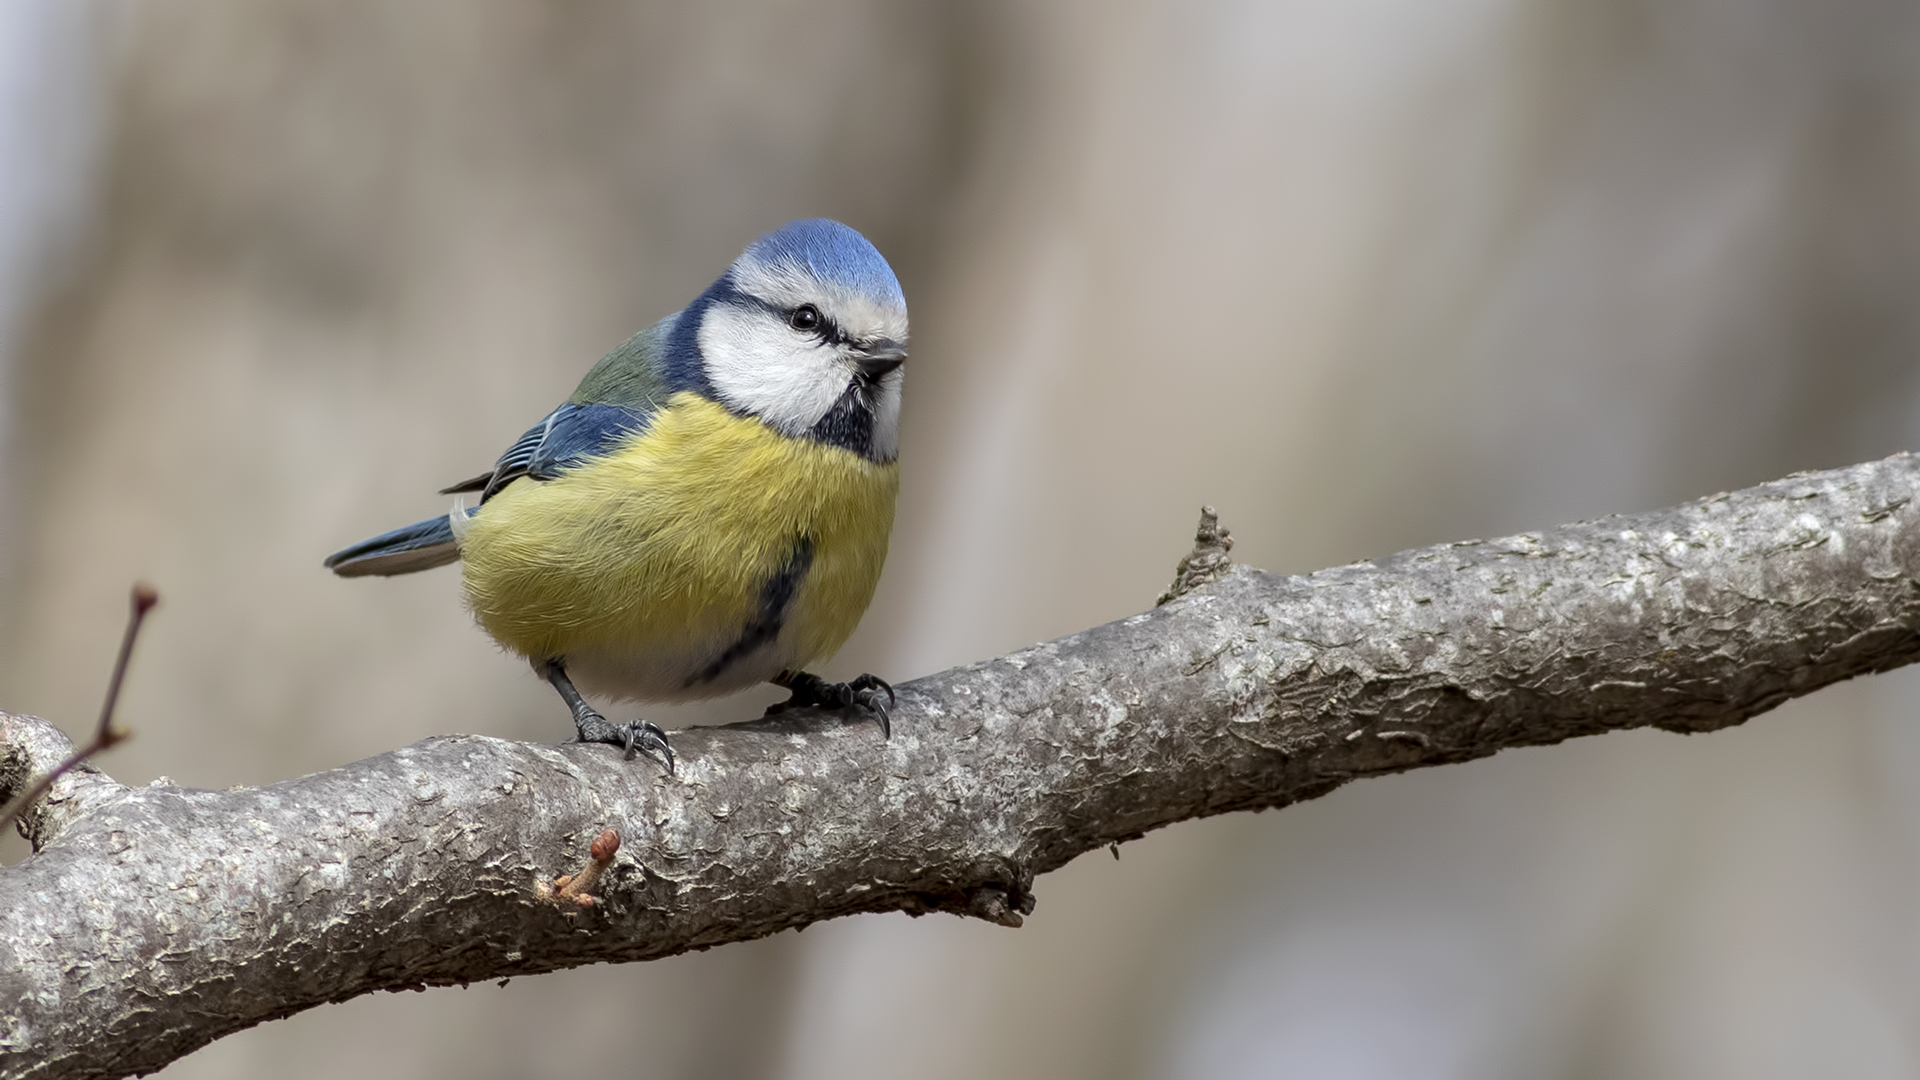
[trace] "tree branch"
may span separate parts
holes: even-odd
[[[459,983],[701,949],[859,911],[950,911],[1015,926],[1032,907],[1032,879],[1086,851],[1184,819],[1312,799],[1355,778],[1483,757],[1505,748],[1646,725],[1684,732],[1716,730],[1840,679],[1906,664],[1920,655],[1920,458],[1902,457],[1798,477],[1665,510],[1495,540],[1455,543],[1291,578],[1236,568],[1148,613],[901,686],[891,742],[873,725],[815,711],[676,735],[678,778],[599,745],[539,746],[477,736],[445,736],[337,769],[259,789],[126,788],[84,768],[61,778],[23,822],[38,854],[0,872],[0,1076],[109,1076],[152,1070],[224,1034],[313,1006],[377,990]],[[0,717],[0,798],[63,756],[66,741],[40,720]],[[580,871],[591,841],[609,827],[619,835],[593,854],[592,904],[554,902],[552,879]]]

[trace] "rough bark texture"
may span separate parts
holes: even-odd
[[[1688,732],[1725,727],[1835,681],[1920,658],[1920,459],[1906,457],[1798,477],[1662,511],[1493,540],[1451,544],[1290,578],[1239,568],[1148,613],[902,686],[891,742],[872,723],[810,713],[676,735],[680,776],[602,746],[546,746],[453,735],[268,788],[219,791],[120,786],[92,769],[66,775],[24,822],[37,853],[0,874],[0,1076],[105,1076],[150,1071],[232,1030],[369,991],[456,983],[675,954],[862,911],[955,911],[1014,926],[1032,906],[1032,879],[1091,849],[1187,818],[1300,802],[1359,777],[1487,756],[1501,749],[1647,725]],[[0,716],[0,795],[58,761],[67,741],[41,720]],[[608,827],[622,838],[588,907],[552,903],[550,878],[580,871],[590,842]]]

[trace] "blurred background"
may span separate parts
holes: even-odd
[[[123,708],[138,737],[101,762],[119,780],[215,787],[278,781],[454,730],[557,742],[569,732],[553,695],[468,623],[452,571],[386,581],[334,580],[319,559],[341,545],[444,508],[434,489],[483,468],[614,343],[692,298],[755,235],[797,215],[833,215],[862,229],[894,262],[914,312],[900,521],[879,601],[830,672],[918,676],[1145,609],[1171,576],[1203,501],[1219,506],[1244,563],[1291,573],[1421,545],[1662,504],[1920,444],[1920,7],[1909,0],[915,0],[375,3],[365,0],[0,0],[0,706],[87,728],[136,577],[163,590]],[[1351,786],[1310,805],[1177,826],[1039,880],[1037,913],[1017,932],[947,917],[865,916],[691,957],[331,1005],[225,1039],[165,1070],[167,1079],[346,1076],[1513,1078],[1914,1077],[1920,1066],[1920,679],[1900,673],[1834,688],[1720,735],[1621,734]],[[674,724],[748,718],[776,693],[648,714]]]

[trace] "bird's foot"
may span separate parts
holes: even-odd
[[[675,774],[676,759],[665,732],[655,724],[637,719],[629,723],[615,725],[588,706],[573,710],[578,739],[582,743],[603,743],[623,747],[628,761],[643,752],[664,766],[668,774]]]
[[[876,718],[885,738],[890,739],[890,709],[896,702],[894,691],[888,683],[870,674],[862,674],[850,682],[830,683],[818,676],[805,672],[786,672],[773,679],[773,683],[790,691],[791,696],[787,701],[774,704],[767,709],[767,716],[795,708],[818,707],[837,709],[858,708],[870,713]]]

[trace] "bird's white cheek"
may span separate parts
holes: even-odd
[[[809,430],[830,410],[846,387],[846,372],[832,350],[800,340],[781,322],[763,311],[721,304],[707,309],[698,336],[708,377],[724,404],[759,417],[786,434],[798,436]]]

